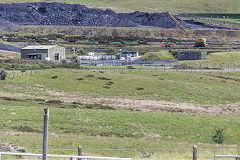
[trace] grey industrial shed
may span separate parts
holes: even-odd
[[[36,45],[34,46],[28,46],[21,49],[21,58],[39,59],[40,60],[54,60],[58,61],[66,59],[65,58],[65,48],[60,46],[54,45]]]
[[[207,52],[201,51],[179,51],[178,54],[178,60],[200,60],[207,56]]]

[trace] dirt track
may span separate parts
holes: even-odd
[[[116,109],[123,110],[132,110],[146,112],[152,112],[150,111],[159,112],[178,112],[187,113],[210,114],[232,114],[236,115],[240,114],[240,103],[231,104],[214,106],[200,105],[184,103],[169,102],[163,101],[145,100],[133,99],[114,97],[106,97],[86,94],[78,93],[71,93],[48,90],[46,92],[40,89],[44,87],[40,85],[36,85],[37,89],[39,86],[39,94],[45,96],[38,96],[34,95],[34,91],[29,90],[25,90],[25,93],[21,93],[11,94],[0,92],[0,97],[15,98],[19,99],[21,101],[27,99],[36,99],[38,98],[48,100],[53,100],[48,97],[55,97],[54,99],[63,101],[69,103],[75,102],[79,102],[83,104],[90,104],[99,105]],[[7,86],[10,87],[12,86]]]
[[[239,103],[233,104],[214,106],[209,106],[197,105],[185,103],[178,103],[162,101],[146,100],[137,100],[124,98],[114,97],[106,97],[96,96],[86,95],[78,93],[74,93],[70,94],[63,92],[48,91],[48,94],[55,96],[57,96],[59,100],[60,99],[66,102],[77,102],[95,104],[100,104],[109,106],[113,107],[117,109],[126,109],[139,110],[145,112],[153,111],[158,112],[177,112],[190,113],[211,114],[240,114],[240,105]]]

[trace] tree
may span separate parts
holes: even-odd
[[[223,133],[224,129],[216,129],[215,131],[215,135],[212,136],[212,140],[217,143],[220,144],[222,144],[224,142],[225,138]]]
[[[85,54],[85,50],[83,48],[79,48],[77,51],[77,54],[80,55],[84,55]]]
[[[5,80],[7,75],[7,72],[3,70],[1,70],[0,73],[1,80]]]
[[[116,49],[114,47],[108,46],[106,49],[106,53],[108,54],[112,54],[116,53]]]

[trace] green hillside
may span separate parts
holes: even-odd
[[[57,2],[72,3],[85,4],[93,7],[104,8],[109,8],[119,12],[126,11],[136,11],[134,10],[153,12],[160,12],[169,11],[175,13],[207,13],[205,12],[212,13],[239,13],[240,11],[240,1],[238,0],[219,0],[215,1],[209,0],[202,1],[196,0],[185,0],[181,1],[177,0],[170,0],[172,1],[166,0],[121,0],[123,1],[117,0],[0,0],[1,3],[10,3],[35,2],[39,2],[37,1],[46,2]]]
[[[193,65],[197,64],[208,65],[206,64],[215,65],[224,65],[226,66],[230,64],[233,65],[240,65],[240,52],[236,51],[231,51],[233,52],[218,52],[209,54],[203,59],[205,60],[189,61],[183,61],[179,63],[182,64],[186,64]]]
[[[38,87],[33,87],[37,84],[42,86],[53,91],[60,91],[74,93],[90,94],[92,96],[105,96],[126,98],[142,100],[146,100],[176,102],[207,105],[215,105],[239,102],[240,90],[239,82],[231,79],[225,80],[222,77],[218,78],[218,75],[223,74],[216,72],[207,74],[195,72],[183,74],[182,72],[162,72],[156,71],[152,72],[148,71],[128,72],[103,72],[105,73],[90,71],[82,71],[54,70],[54,72],[48,72],[34,76],[21,79],[22,80],[16,79],[10,82],[16,86],[27,87],[32,86],[31,90],[40,95]],[[226,73],[226,76],[233,76],[239,79],[239,73]],[[57,79],[51,78],[53,76],[57,76]]]
[[[154,153],[154,160],[186,160],[192,158],[192,146],[197,143],[199,160],[211,159],[214,154],[239,154],[240,134],[239,101],[240,91],[239,82],[240,72],[221,72],[222,76],[219,76],[220,72],[189,72],[157,71],[92,71],[68,69],[55,69],[38,72],[38,74],[30,76],[23,72],[21,77],[9,78],[4,81],[0,81],[0,143],[12,143],[26,148],[26,152],[41,153],[42,141],[42,117],[43,107],[48,107],[50,111],[49,132],[49,154],[76,154],[77,146],[83,146],[83,155],[96,155],[109,156],[132,157],[136,160],[145,152]],[[216,129],[223,129],[224,143],[217,146],[212,137],[216,135]],[[229,79],[224,79],[227,75]]]

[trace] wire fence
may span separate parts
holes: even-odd
[[[176,16],[183,19],[187,19],[191,20],[191,19],[199,21],[212,23],[219,24],[223,24],[228,25],[234,27],[240,28],[240,22],[235,22],[228,20],[224,20],[224,18],[220,19],[221,18],[205,17],[194,15],[190,15],[184,14],[186,15],[180,15],[176,14],[175,16]]]
[[[113,149],[107,148],[84,148],[83,150],[85,154],[88,153],[112,153],[112,155],[119,155],[119,153],[123,154],[124,153],[128,155],[131,153],[131,155],[135,155],[133,159],[138,159],[149,158],[149,157],[158,155],[160,157],[168,157],[166,158],[162,158],[168,160],[175,158],[182,159],[178,157],[184,156],[183,160],[184,159],[192,159],[193,148],[191,146],[187,147],[184,147],[174,146],[171,148],[166,148],[162,147],[154,148],[117,148]],[[197,151],[198,153],[198,159],[202,160],[203,159],[210,159],[214,158],[214,155],[240,155],[240,152],[238,146],[226,148],[221,148],[221,146],[217,146],[212,145],[212,148],[203,147],[198,147]],[[68,153],[72,155],[77,155],[78,151],[78,149],[69,148],[67,149],[48,149],[49,153],[55,153],[53,154],[60,153]],[[8,160],[23,159],[27,160],[34,159],[41,159],[39,158],[27,158],[26,156],[18,156],[16,157],[13,153],[12,156],[3,156]],[[75,160],[73,159],[78,157],[74,156],[62,156],[56,155],[59,157],[53,159],[66,159]],[[33,152],[37,153],[41,153],[42,149],[28,149],[27,147],[26,151],[31,153]],[[88,156],[90,160],[92,158]],[[48,159],[52,159],[50,156]],[[38,154],[39,157],[42,155]],[[84,157],[88,157],[86,156],[81,156]],[[2,151],[0,150],[0,152],[4,152]],[[157,158],[155,159],[159,159],[161,158]],[[80,160],[84,160],[86,159],[82,159]]]
[[[191,147],[187,148],[168,148],[161,147],[157,148],[120,148],[116,149],[106,148],[84,148],[85,151],[146,151],[151,150],[149,151],[154,151],[173,150],[171,151],[178,150],[192,150],[192,148]],[[240,149],[236,147],[237,148],[198,148],[198,150],[205,151],[235,151],[240,152]],[[66,149],[59,148],[61,149],[47,149],[50,151],[78,151],[77,147],[76,149],[72,148]],[[43,149],[31,149],[25,148],[26,151],[40,151]],[[0,151],[4,151],[5,150],[1,150],[0,148]]]
[[[49,158],[60,159],[69,159],[73,160],[73,159],[77,160],[75,159],[88,160],[90,159],[95,160],[133,160],[130,158],[125,158],[109,157],[105,157],[89,156],[82,156],[66,155],[57,155],[47,154],[48,159]],[[4,152],[0,152],[0,160],[2,160],[2,156],[4,155],[19,156],[20,158],[24,156],[25,157],[37,157],[41,158],[42,156],[42,154],[25,153],[14,153]],[[23,159],[25,159],[24,157]],[[44,157],[43,159],[45,159]]]
[[[162,151],[173,150],[171,151],[177,150],[175,151],[184,150],[192,150],[192,148],[191,146],[187,147],[178,147],[174,148],[174,147],[169,148],[158,146],[160,147],[150,148],[83,148],[84,151]],[[215,148],[213,144],[212,147],[212,148],[203,147],[203,146],[198,147],[198,150],[201,151],[236,151],[240,153],[240,146],[237,145],[229,146],[226,145],[224,149],[223,147],[225,146],[217,146],[216,144]],[[47,150],[52,151],[78,151],[78,148],[50,148]],[[26,151],[42,151],[42,148],[25,148]],[[0,147],[0,151],[6,151],[6,149],[1,149]]]
[[[240,65],[220,64],[168,64],[152,64],[138,65],[127,63],[129,64],[121,65],[116,65],[112,66],[106,65],[98,66],[98,64],[89,65],[81,66],[83,65],[77,66],[73,66],[65,68],[61,66],[54,68],[50,69],[30,70],[8,70],[7,73],[6,80],[19,79],[26,77],[39,75],[40,74],[49,73],[49,72],[54,74],[55,71],[62,71],[66,69],[75,69],[79,70],[96,71],[100,72],[101,71],[108,72],[106,71],[118,72],[116,71],[123,72],[146,71],[166,71],[187,72],[229,72],[240,71]]]

